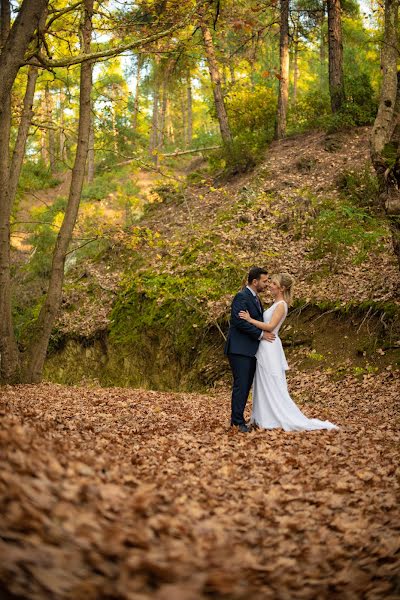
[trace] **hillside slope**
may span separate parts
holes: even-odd
[[[368,164],[368,128],[357,129],[332,136],[315,132],[273,143],[256,169],[252,172],[223,183],[211,179],[204,167],[188,177],[199,182],[186,186],[172,178],[156,188],[143,218],[117,235],[104,253],[95,260],[80,261],[69,269],[62,310],[57,327],[58,339],[76,338],[95,339],[100,337],[128,347],[125,358],[136,354],[138,348],[157,362],[165,352],[178,360],[180,369],[199,355],[198,339],[208,339],[216,350],[202,359],[204,370],[206,361],[214,363],[221,348],[232,296],[239,288],[250,265],[265,265],[270,272],[289,271],[296,278],[297,316],[308,306],[326,312],[349,312],[349,319],[358,313],[359,321],[348,322],[337,334],[346,339],[368,325],[357,351],[362,356],[369,337],[374,337],[373,352],[384,347],[398,348],[399,333],[396,324],[400,303],[400,277],[391,246],[390,233],[383,215],[369,208],[376,194],[372,172]],[[310,332],[301,327],[293,344],[300,347],[302,338],[308,339],[308,352],[315,349]],[[325,321],[318,322],[327,332],[337,328],[337,323]],[[217,380],[223,371],[222,366],[208,378],[209,382]],[[336,341],[331,335],[329,353],[334,353]],[[321,314],[312,314],[314,322]]]

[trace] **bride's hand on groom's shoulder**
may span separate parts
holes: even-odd
[[[249,312],[247,310],[245,311],[240,311],[239,313],[239,317],[244,320],[249,321],[251,317],[250,316]]]

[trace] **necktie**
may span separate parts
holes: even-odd
[[[259,299],[258,296],[255,296],[255,297],[257,304],[258,307],[260,312],[262,312],[262,307]]]

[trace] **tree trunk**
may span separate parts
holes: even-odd
[[[10,225],[11,201],[8,192],[10,169],[10,160],[9,153],[11,122],[11,85],[5,95],[3,90],[0,114],[0,201],[0,382],[12,382],[17,379],[19,368],[19,354],[13,329],[11,295],[10,256]],[[10,11],[9,0],[1,0],[0,45],[5,49],[10,33]]]
[[[49,163],[49,157],[47,141],[46,130],[45,128],[41,128],[40,133],[40,150],[42,162],[46,165],[50,164]]]
[[[64,164],[66,161],[66,138],[64,128],[64,114],[65,98],[65,94],[61,89],[60,94],[60,119],[59,142],[59,158],[60,162]]]
[[[187,71],[186,83],[187,97],[187,126],[185,144],[186,148],[190,148],[192,144],[193,130],[193,103],[192,96],[191,77],[190,68]]]
[[[33,115],[33,110],[32,110],[37,79],[38,75],[38,67],[31,66],[28,71],[28,76],[21,117],[11,163],[10,173],[8,187],[8,193],[11,205],[13,204],[17,190],[19,178],[21,171],[24,158],[27,139]]]
[[[187,102],[187,98],[184,97],[186,96],[181,96],[180,99],[180,113],[181,117],[180,120],[181,126],[179,130],[180,134],[179,138],[182,143],[183,146],[185,146],[187,138]]]
[[[281,139],[285,137],[286,131],[287,112],[289,87],[289,0],[281,0],[280,44],[280,68],[279,89],[277,113],[276,128],[275,135],[276,139]]]
[[[45,101],[46,117],[46,121],[49,126],[47,130],[47,145],[50,170],[53,175],[56,170],[55,140],[55,132],[53,126],[53,103],[48,84],[45,88]]]
[[[231,61],[229,61],[230,80],[230,85],[233,86],[235,85],[236,81],[236,79],[234,67]]]
[[[299,82],[300,77],[299,60],[299,41],[296,37],[293,41],[293,97],[292,99],[294,107],[297,101],[297,93]]]
[[[9,383],[19,380],[20,374],[19,355],[13,327],[12,310],[12,291],[10,269],[10,217],[24,156],[27,137],[32,116],[32,107],[37,75],[37,68],[29,68],[22,113],[10,166],[11,89],[20,64],[16,59],[22,60],[33,32],[32,25],[42,27],[47,13],[47,2],[37,2],[34,15],[25,1],[24,1],[12,28],[10,30],[10,8],[8,0],[1,0],[1,9],[0,42],[2,50],[0,57],[0,80],[2,84],[0,95],[0,176],[1,185],[0,190],[0,381]],[[25,39],[25,47],[21,44]]]
[[[87,182],[89,183],[93,182],[94,178],[95,170],[95,147],[94,149],[95,144],[94,129],[94,116],[91,110],[90,119],[89,144],[88,148],[87,169]]]
[[[385,0],[385,25],[381,64],[383,73],[380,99],[377,116],[372,131],[370,145],[371,159],[377,175],[380,191],[380,199],[388,217],[392,233],[393,247],[400,266],[400,74],[397,70],[398,42],[397,37],[399,4],[399,0]]]
[[[157,148],[162,148],[164,144],[165,139],[166,119],[168,103],[168,85],[172,67],[172,62],[170,61],[165,67],[163,71],[162,92],[161,104],[160,119],[160,123],[159,127]]]
[[[175,143],[175,138],[173,122],[172,117],[171,103],[168,103],[167,110],[166,121],[167,119],[167,133],[168,141],[173,144]]]
[[[135,133],[136,131],[138,122],[139,104],[140,89],[141,75],[141,71],[143,64],[143,56],[140,52],[137,56],[137,65],[136,78],[135,93],[133,110],[132,121],[132,128]]]
[[[154,161],[157,166],[158,164],[158,159],[157,154],[158,150],[159,130],[159,115],[160,93],[159,61],[158,56],[155,59],[155,65],[154,67],[155,71],[154,84],[153,99],[152,116],[151,129],[149,141],[149,151],[152,156]]]
[[[23,0],[21,7],[11,29],[0,55],[0,113],[10,92],[16,76],[25,56],[26,51],[34,32],[37,28],[42,15],[48,4],[48,0]]]
[[[329,84],[332,112],[334,113],[340,110],[345,100],[343,69],[343,53],[342,38],[341,15],[341,4],[340,0],[327,0],[328,14],[328,34],[329,56]]]
[[[39,382],[41,379],[49,340],[61,301],[65,259],[71,239],[78,212],[82,187],[84,179],[89,142],[91,107],[92,63],[88,61],[81,64],[80,75],[80,104],[77,149],[72,175],[69,196],[65,214],[57,239],[53,255],[53,259],[47,296],[36,323],[33,339],[27,354],[28,362],[25,373],[25,380],[31,382]],[[84,17],[81,31],[82,47],[83,53],[90,53],[90,47],[92,27],[93,0],[84,0]]]
[[[324,33],[324,28],[326,16],[325,11],[325,7],[323,4],[323,9],[321,10],[321,14],[318,19],[320,30],[319,53],[319,57],[321,72],[325,69],[326,51],[326,39]]]
[[[204,23],[201,26],[206,56],[213,90],[214,99],[219,126],[222,139],[225,145],[229,146],[232,141],[232,136],[224,101],[221,84],[221,78],[216,57],[215,50],[210,30]]]

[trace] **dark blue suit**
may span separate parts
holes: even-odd
[[[241,310],[247,310],[254,319],[262,321],[263,315],[252,292],[246,287],[235,296],[232,303],[230,325],[225,346],[225,353],[228,357],[233,376],[231,425],[238,425],[245,424],[244,411],[250,390],[253,382],[256,366],[256,360],[255,355],[258,349],[259,341],[262,331],[245,320],[241,319],[238,315]]]

